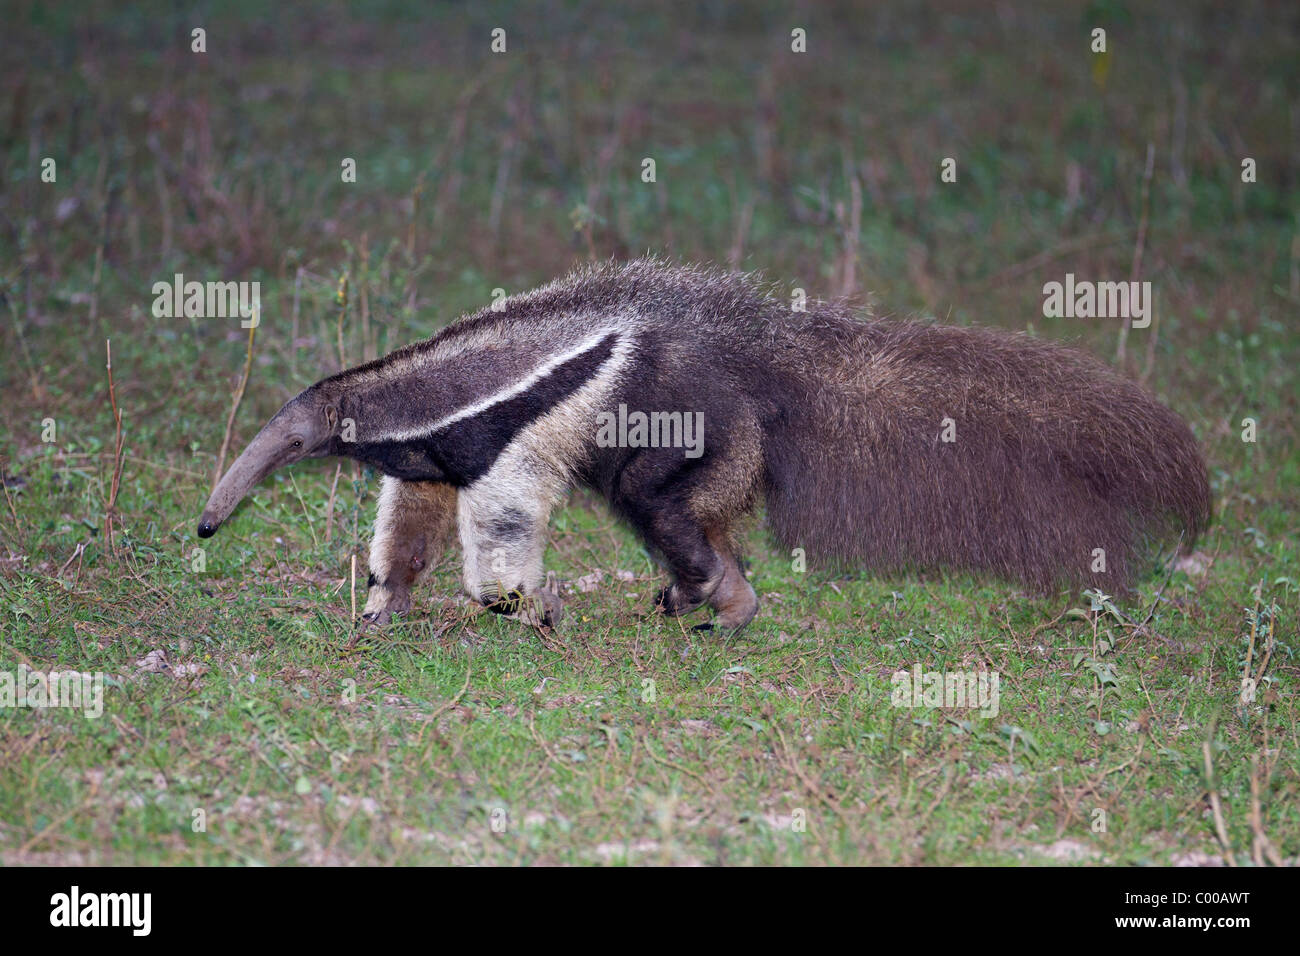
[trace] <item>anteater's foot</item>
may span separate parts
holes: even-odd
[[[494,589],[480,595],[480,602],[489,610],[538,627],[556,627],[563,616],[563,600],[560,594],[558,579],[554,572],[548,572],[545,585],[526,594],[517,589],[501,594]]]
[[[667,616],[680,616],[691,612],[700,607],[707,598],[711,589],[707,586],[692,586],[677,582],[661,590],[657,595],[655,601],[655,608]]]
[[[705,601],[702,595],[698,593],[693,594],[675,584],[670,584],[656,595],[654,602],[655,609],[673,619],[683,614],[689,614]]]
[[[412,605],[410,589],[402,588],[391,589],[384,585],[373,583],[369,590],[367,601],[362,614],[359,626],[365,628],[380,628],[390,623],[393,615],[408,612]]]
[[[748,624],[756,614],[758,606],[757,594],[744,576],[735,560],[728,557],[726,571],[721,581],[709,597],[709,605],[717,612],[713,624],[716,628],[736,630]]]
[[[679,581],[662,590],[656,598],[656,608],[665,614],[677,616],[693,611],[707,601],[717,614],[713,621],[692,628],[697,631],[716,630],[736,630],[748,624],[756,614],[758,603],[755,592],[743,575],[736,560],[728,554],[719,554],[723,570],[704,585],[695,587],[685,586]]]

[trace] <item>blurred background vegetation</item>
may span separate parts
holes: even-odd
[[[1113,321],[1042,318],[1042,285],[1072,271],[1081,278],[1151,280],[1158,296],[1155,328],[1134,336],[1123,362],[1191,419],[1228,471],[1282,466],[1293,479],[1295,322],[1299,302],[1300,10],[1285,3],[1095,3],[958,3],[404,4],[77,4],[7,2],[0,123],[0,278],[7,311],[4,385],[11,410],[63,418],[80,441],[103,429],[98,400],[79,407],[108,336],[116,336],[126,415],[137,424],[166,408],[166,427],[148,437],[165,454],[211,448],[242,365],[244,335],[234,322],[153,319],[151,284],[172,278],[260,280],[265,314],[245,420],[258,421],[301,387],[334,370],[426,335],[464,311],[545,280],[588,258],[654,253],[756,269],[815,295],[853,294],[878,311],[1034,329],[1117,358],[1120,332]],[[1267,413],[1259,456],[1243,455],[1239,419]],[[7,451],[32,450],[37,431],[19,427]],[[57,161],[57,183],[39,181],[43,158]],[[940,182],[940,162],[956,159],[957,183]],[[340,281],[347,276],[350,300],[339,331]],[[791,52],[793,28],[806,30],[807,53]],[[492,29],[505,29],[506,53],[491,52]],[[341,181],[343,159],[356,160],[356,183]],[[1092,53],[1095,28],[1106,30],[1106,53]],[[1242,183],[1243,159],[1254,160],[1257,182]],[[194,28],[205,30],[206,53],[192,52]],[[644,159],[655,160],[656,182],[641,180]]]

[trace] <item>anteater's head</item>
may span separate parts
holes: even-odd
[[[319,386],[313,386],[289,402],[264,426],[220,480],[204,508],[197,530],[199,537],[211,537],[244,497],[265,477],[273,471],[303,459],[331,454],[334,437],[338,431],[339,417],[337,406]]]

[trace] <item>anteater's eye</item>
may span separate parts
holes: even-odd
[[[292,446],[295,449],[301,448],[303,443],[301,439],[297,439],[293,441]]]

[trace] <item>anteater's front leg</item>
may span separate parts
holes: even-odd
[[[451,485],[435,482],[406,481],[387,476],[382,479],[377,518],[370,553],[369,595],[362,617],[366,622],[381,625],[387,623],[393,614],[408,611],[411,606],[411,588],[421,575],[441,558],[454,533],[456,517],[456,490]]]
[[[563,610],[557,584],[552,574],[541,587],[543,555],[551,497],[537,483],[525,488],[516,483],[489,480],[481,481],[462,491],[458,503],[458,527],[464,553],[463,582],[467,594],[491,610],[539,625],[552,626],[559,622]]]

